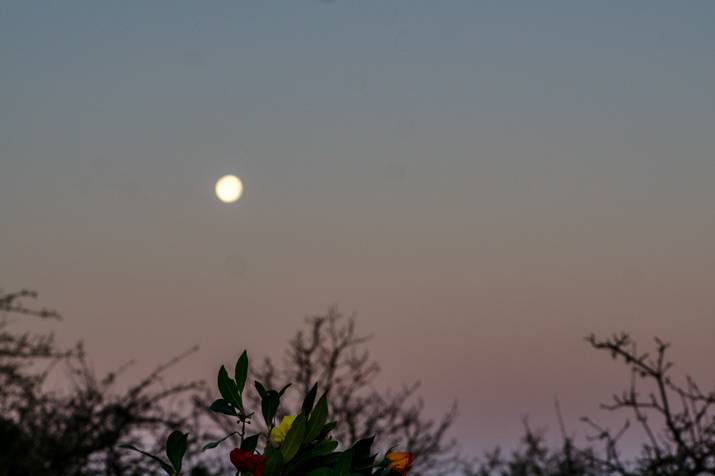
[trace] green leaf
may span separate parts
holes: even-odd
[[[315,440],[319,441],[327,437],[331,431],[335,429],[337,426],[337,422],[329,422],[324,425],[318,436]]]
[[[167,474],[172,475],[174,474],[174,468],[169,464],[160,458],[145,451],[141,450],[134,446],[130,444],[121,444],[117,446],[120,448],[129,449],[140,453],[150,458],[160,465],[161,467]]]
[[[265,388],[259,381],[254,381],[254,385],[261,398],[261,399],[265,399],[267,395],[267,392]]]
[[[309,415],[313,408],[313,407],[317,393],[318,386],[316,382],[313,386],[308,393],[305,398],[302,405],[301,412],[307,416]]]
[[[223,439],[205,444],[202,448],[202,452],[207,450],[210,449],[216,448],[224,439]]]
[[[370,437],[361,439],[356,442],[353,446],[354,454],[356,458],[362,458],[367,457],[371,454],[371,450],[373,443],[374,445],[375,435]]]
[[[324,461],[325,460],[324,456],[333,456],[332,452],[338,447],[337,441],[333,440],[325,439],[314,445],[302,448],[299,452],[286,467],[287,474],[303,474],[291,470],[303,469],[306,464],[309,468],[315,466],[314,461],[319,458]]]
[[[256,434],[245,438],[241,444],[241,449],[247,451],[251,452],[255,452],[260,435],[261,434]]]
[[[239,358],[236,363],[235,370],[235,379],[237,387],[238,392],[242,395],[244,388],[248,373],[248,360],[247,353],[245,349]]]
[[[265,393],[266,397],[262,399],[261,403],[262,413],[264,417],[264,421],[269,428],[273,426],[274,421],[280,402],[280,398],[278,393],[274,390],[270,390]]]
[[[183,433],[180,431],[173,431],[166,440],[166,455],[177,473],[181,470],[182,461],[187,449],[187,441],[188,433]]]
[[[279,476],[282,474],[283,464],[283,460],[282,455],[280,451],[272,451],[270,452],[266,451],[266,455],[268,460],[264,474],[264,476]]]
[[[338,447],[338,442],[334,440],[329,439],[325,439],[316,444],[310,451],[313,454],[318,456],[328,454],[334,450]]]
[[[332,471],[328,468],[318,468],[312,470],[305,475],[308,476],[330,476]]]
[[[202,451],[206,451],[208,449],[212,449],[216,447],[224,441],[230,437],[238,433],[236,432],[232,432],[227,435],[221,439],[213,442],[208,443],[203,446]]]
[[[268,445],[265,447],[264,454],[265,459],[269,459],[275,456],[275,454],[280,452],[279,448],[272,445]]]
[[[217,399],[210,405],[209,409],[216,413],[220,413],[231,416],[237,416],[237,413],[234,407],[227,402],[226,400],[222,399]]]
[[[353,450],[351,449],[341,453],[338,458],[334,469],[331,476],[349,476],[352,460],[353,454]]]
[[[236,407],[243,413],[241,399],[237,389],[236,384],[229,376],[224,366],[222,365],[219,371],[218,378],[218,388],[220,393],[224,400]]]
[[[306,429],[306,419],[305,415],[301,414],[297,416],[283,442],[280,449],[285,463],[289,462],[298,452],[304,440]]]
[[[369,468],[374,465],[376,454],[372,453],[372,447],[375,437],[371,436],[372,437],[365,438],[358,441],[352,446],[353,454],[353,468],[357,470],[361,470]]]
[[[289,383],[285,385],[278,393],[279,396],[282,396],[285,392],[285,391],[293,384]]]
[[[305,441],[309,443],[316,439],[321,432],[328,416],[328,411],[327,396],[325,392],[320,398],[313,411],[308,421],[306,429]]]

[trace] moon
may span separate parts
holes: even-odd
[[[216,182],[215,191],[217,198],[224,203],[232,203],[236,201],[241,197],[243,190],[243,185],[240,179],[234,175],[225,175]]]

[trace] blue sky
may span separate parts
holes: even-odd
[[[579,339],[587,333],[628,330],[645,339],[657,334],[681,344],[683,366],[706,372],[699,356],[711,351],[715,241],[715,93],[715,5],[711,2],[470,2],[340,0],[264,2],[1,2],[0,7],[0,288],[31,286],[69,317],[60,328],[63,339],[86,338],[100,368],[109,368],[130,354],[148,364],[198,342],[203,350],[187,373],[201,376],[245,346],[258,353],[285,340],[306,316],[336,302],[347,311],[358,310],[363,328],[376,332],[374,352],[385,364],[385,380],[421,378],[431,411],[446,407],[455,395],[463,403],[458,434],[468,448],[513,440],[525,412],[552,423],[551,398],[558,393],[573,421],[621,385],[608,363],[593,357]],[[226,172],[241,175],[247,190],[236,206],[221,205],[212,195],[214,181]]]

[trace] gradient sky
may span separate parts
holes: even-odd
[[[357,311],[362,329],[376,333],[372,348],[384,367],[383,384],[420,379],[429,411],[437,413],[458,397],[462,410],[456,433],[468,451],[514,441],[526,413],[535,425],[553,425],[552,397],[558,395],[570,428],[581,431],[577,416],[600,415],[595,406],[627,382],[625,371],[581,342],[583,335],[627,330],[645,341],[656,334],[673,341],[676,364],[711,384],[715,317],[715,1],[572,2],[420,1],[32,2],[0,1],[0,289],[39,289],[45,305],[59,308],[67,317],[57,328],[63,343],[83,338],[98,369],[110,369],[134,357],[143,369],[196,343],[202,349],[176,378],[212,377],[219,363],[231,361],[245,346],[254,354],[280,353],[304,317],[336,303],[346,312]],[[221,205],[212,194],[216,178],[232,172],[244,178],[245,196],[234,206]]]

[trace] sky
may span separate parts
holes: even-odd
[[[554,427],[553,397],[558,397],[570,431],[584,434],[580,415],[608,418],[596,406],[628,383],[627,373],[607,357],[589,349],[582,337],[628,330],[647,347],[654,335],[672,341],[678,375],[687,371],[711,384],[715,321],[715,3],[708,1],[499,2],[395,0],[156,2],[33,2],[0,0],[0,290],[30,287],[41,292],[41,304],[61,310],[66,319],[55,327],[62,343],[83,338],[96,368],[108,371],[135,357],[141,372],[197,343],[201,349],[174,377],[212,379],[219,364],[232,362],[241,351],[280,358],[287,341],[308,316],[336,304],[346,313],[356,312],[360,328],[375,335],[369,347],[384,369],[378,389],[420,379],[428,413],[437,415],[458,398],[461,413],[454,434],[468,453],[516,441],[526,414],[534,425]],[[241,176],[246,190],[236,205],[221,204],[212,193],[215,181],[227,172]]]

